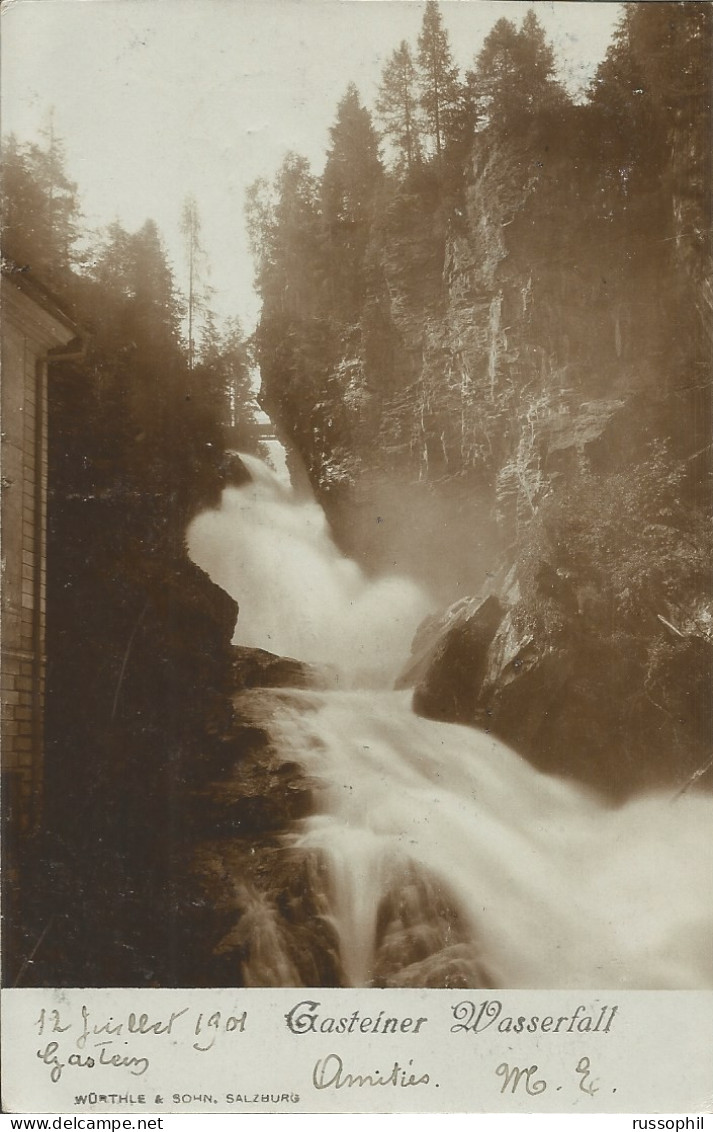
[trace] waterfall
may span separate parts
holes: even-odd
[[[475,729],[425,720],[411,713],[409,693],[386,691],[406,654],[414,629],[429,605],[426,596],[405,578],[370,580],[334,546],[322,511],[313,499],[298,498],[272,471],[247,457],[253,483],[225,491],[220,509],[198,517],[187,534],[191,555],[241,603],[235,641],[331,666],[337,677],[335,691],[255,691],[252,707],[286,760],[298,763],[315,786],[313,813],[284,837],[291,852],[317,855],[326,864],[323,899],[338,939],[345,985],[683,989],[713,986],[713,890],[712,798],[694,791],[676,798],[661,791],[643,794],[616,808],[580,785],[543,774],[499,741]],[[274,985],[277,977],[299,982],[290,960],[274,956],[249,970],[252,984]],[[262,910],[259,952],[277,946],[279,930]]]
[[[191,556],[215,581],[238,601],[240,609],[234,642],[309,662],[330,666],[342,682],[381,687],[395,678],[409,649],[416,628],[429,609],[428,599],[416,585],[401,577],[386,577],[371,583],[356,564],[341,555],[331,537],[325,515],[313,498],[295,494],[282,478],[255,457],[242,456],[253,481],[238,489],[224,490],[220,510],[201,514],[189,528],[187,540]]]

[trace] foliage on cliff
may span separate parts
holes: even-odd
[[[418,51],[403,42],[387,63],[376,112],[392,167],[380,170],[370,127],[363,125],[367,143],[343,145],[343,168],[358,191],[358,210],[336,214],[330,195],[336,149],[346,132],[345,107],[368,123],[353,87],[339,109],[332,133],[334,148],[321,179],[297,155],[290,155],[272,185],[254,185],[248,211],[264,308],[256,338],[265,404],[304,458],[313,483],[327,501],[337,488],[351,497],[374,467],[426,482],[463,477],[492,486],[507,530],[513,538],[560,476],[588,470],[586,451],[633,395],[644,399],[653,435],[670,436],[676,453],[688,456],[708,444],[709,239],[710,9],[706,4],[629,5],[585,104],[574,104],[556,78],[554,56],[533,12],[518,27],[506,18],[497,21],[463,82],[455,74],[437,5],[429,3]],[[429,79],[424,43],[437,32],[444,79]],[[636,429],[628,452],[611,453],[612,460],[638,459]]]
[[[585,99],[574,102],[558,79],[553,52],[533,12],[519,26],[507,18],[496,22],[464,79],[455,73],[437,4],[429,3],[419,44],[401,43],[388,60],[376,106],[386,168],[369,179],[359,223],[358,254],[349,262],[337,245],[322,204],[323,180],[294,155],[287,164],[300,168],[303,210],[296,209],[284,171],[252,198],[250,213],[264,308],[256,337],[264,404],[305,461],[311,480],[350,551],[365,508],[379,515],[377,483],[396,481],[459,519],[458,530],[438,529],[439,569],[447,571],[448,543],[497,516],[496,548],[488,562],[475,538],[453,572],[452,597],[479,592],[491,572],[516,566],[519,597],[508,596],[517,631],[539,633],[543,650],[555,649],[562,628],[576,629],[571,644],[588,705],[581,719],[621,718],[621,751],[637,732],[644,746],[702,757],[711,724],[707,712],[667,726],[698,693],[710,665],[709,484],[711,461],[710,128],[713,12],[708,4],[625,4],[618,30]],[[444,79],[436,80],[426,64],[424,42],[437,31]],[[634,659],[619,679],[594,681],[586,665],[615,668],[624,652]],[[398,564],[416,571],[428,551],[426,529]],[[543,578],[551,578],[565,605],[549,600]],[[606,743],[602,722],[592,742]]]

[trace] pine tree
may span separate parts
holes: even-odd
[[[379,156],[379,141],[369,113],[361,104],[355,84],[350,84],[338,107],[335,124],[330,129],[331,143],[321,184],[322,211],[329,266],[329,275],[337,308],[348,317],[354,314],[362,293],[362,270],[373,211],[373,202],[384,171]]]
[[[593,103],[614,119],[617,115],[634,116],[636,125],[670,132],[681,122],[690,120],[705,130],[710,108],[711,83],[710,60],[713,30],[713,11],[709,4],[694,1],[687,4],[664,2],[649,6],[626,4],[612,43],[598,70],[590,93]]]
[[[408,43],[404,40],[394,52],[385,66],[376,106],[384,132],[391,141],[398,155],[397,168],[410,173],[421,159],[421,138],[419,122],[420,112],[418,89],[418,75]]]
[[[246,188],[244,212],[248,242],[254,263],[254,285],[258,294],[265,300],[269,294],[271,278],[276,266],[278,240],[276,210],[276,184],[260,176]]]
[[[193,370],[195,359],[195,324],[197,315],[203,304],[198,289],[200,261],[204,253],[200,240],[201,225],[197,202],[193,194],[189,194],[185,200],[181,216],[180,230],[185,242],[185,251],[188,269],[187,317],[188,323],[188,361],[189,369]]]
[[[98,250],[90,278],[98,284],[90,294],[92,331],[91,358],[105,401],[126,418],[134,442],[121,458],[128,470],[127,481],[164,483],[169,475],[167,469],[180,460],[181,437],[176,426],[177,415],[183,412],[187,364],[180,337],[181,307],[157,226],[149,219],[138,232],[128,233],[116,222],[108,230],[103,248]]]
[[[3,255],[24,268],[29,268],[41,282],[60,291],[69,283],[74,259],[74,246],[78,238],[78,215],[77,186],[66,176],[63,146],[50,124],[46,148],[33,143],[21,144],[11,135],[3,144],[2,177],[0,182],[3,214]]]
[[[245,211],[249,242],[256,266],[256,287],[263,298],[263,314],[297,317],[314,310],[318,280],[320,255],[318,186],[306,158],[291,151],[286,156],[273,182],[260,177],[247,189]]]
[[[76,221],[78,215],[77,196],[77,185],[67,178],[65,170],[65,155],[63,143],[56,133],[54,123],[54,112],[50,111],[48,124],[43,136],[47,139],[43,158],[37,168],[39,183],[44,192],[47,205],[47,237],[54,262],[50,269],[50,283],[58,284],[62,276],[72,268],[72,247],[78,236]]]
[[[458,110],[460,95],[460,87],[457,68],[453,63],[447,34],[444,28],[441,13],[437,0],[428,0],[418,41],[418,62],[421,93],[420,103],[428,123],[438,164],[441,165],[442,155],[449,139],[453,120]]]
[[[166,346],[177,347],[180,340],[181,305],[172,272],[168,264],[165,251],[156,222],[150,218],[130,240],[130,274],[137,324],[146,334],[146,346],[153,340],[160,349]]]
[[[199,361],[195,369],[196,383],[203,398],[210,397],[221,423],[230,429],[230,444],[243,452],[258,453],[260,446],[259,428],[256,418],[256,403],[248,348],[239,319],[230,319],[222,332],[217,328],[213,316],[209,311],[203,329]]]
[[[367,109],[361,105],[359,94],[355,85],[351,82],[338,106],[335,124],[330,129],[331,142],[322,180],[322,198],[327,224],[344,226],[363,224],[368,219],[376,187],[382,174],[378,137]]]
[[[699,321],[692,334],[702,331],[710,343],[712,302],[710,285],[711,239],[711,106],[713,102],[713,75],[710,64],[713,47],[713,9],[709,3],[626,4],[610,48],[595,77],[590,94],[592,107],[600,118],[602,143],[601,166],[607,173],[607,194],[600,197],[610,210],[626,200],[628,231],[637,223],[632,215],[637,201],[646,205],[641,218],[642,237],[648,244],[651,227],[651,201],[658,200],[661,211],[657,219],[660,232],[669,231],[664,238],[677,266],[684,266],[694,293],[682,293],[679,326],[697,309]]]
[[[529,112],[542,108],[546,104],[560,101],[563,96],[562,88],[555,78],[556,69],[554,51],[546,39],[544,30],[538,20],[534,10],[530,9],[523,19],[519,36],[519,69],[523,103]]]
[[[529,9],[519,30],[509,19],[500,18],[489,33],[477,58],[475,71],[468,74],[468,84],[481,122],[509,131],[521,129],[540,111],[565,103],[566,98],[563,89],[556,79],[554,53],[534,12]]]

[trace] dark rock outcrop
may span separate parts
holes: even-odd
[[[213,766],[220,736],[229,728],[233,716],[230,643],[238,610],[236,603],[183,554],[142,554],[135,548],[116,561],[102,546],[95,557],[77,552],[49,618],[50,660],[47,703],[45,829],[27,841],[22,929],[7,953],[14,965],[5,972],[25,985],[174,985],[181,980],[176,944],[189,898],[183,882],[190,847],[186,837],[193,792]]]
[[[669,607],[670,618],[657,614],[637,624],[612,625],[592,595],[578,590],[573,580],[551,569],[541,569],[525,597],[511,574],[505,597],[457,603],[430,627],[430,644],[410,671],[417,677],[413,702],[416,711],[432,719],[475,725],[495,734],[544,771],[578,779],[613,797],[623,797],[636,790],[662,786],[675,790],[711,784],[709,742],[711,732],[710,681],[713,674],[713,639],[710,610],[703,604],[693,608]]]
[[[232,646],[232,668],[235,689],[248,689],[257,687],[272,688],[280,687],[291,688],[322,688],[330,685],[329,670],[287,657],[280,656],[261,649],[242,646]]]
[[[341,978],[336,937],[329,921],[322,862],[317,856],[295,848],[288,832],[313,810],[313,784],[296,761],[287,761],[270,734],[270,722],[283,700],[292,701],[296,690],[324,687],[328,675],[310,665],[260,649],[231,646],[232,713],[229,725],[216,736],[189,793],[185,837],[182,935],[184,946],[178,971],[189,985],[230,986],[339,985]],[[310,710],[310,699],[300,699],[301,710]]]
[[[497,597],[492,594],[480,602],[474,599],[464,599],[448,609],[443,617],[428,626],[433,643],[421,646],[413,664],[406,671],[399,682],[402,686],[411,682],[413,676],[421,674],[414,695],[414,707],[416,711],[433,719],[463,723],[471,722],[475,713],[482,684],[485,678],[490,646],[502,619],[503,609]]]

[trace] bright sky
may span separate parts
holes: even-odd
[[[36,140],[54,107],[54,129],[65,145],[68,175],[77,182],[87,227],[102,227],[116,218],[132,231],[151,216],[159,225],[180,285],[185,289],[186,272],[178,227],[185,195],[193,192],[198,202],[216,312],[222,318],[237,314],[250,330],[258,311],[243,220],[244,190],[258,176],[272,177],[288,148],[305,154],[321,172],[336,107],[349,81],[355,81],[366,104],[372,107],[384,64],[403,37],[415,46],[425,6],[420,0],[5,0],[2,10],[2,133],[14,133],[22,140]],[[586,0],[522,3],[512,0],[443,0],[441,7],[455,59],[463,70],[470,68],[490,28],[501,16],[517,21],[533,6],[555,48],[562,73],[572,90],[588,80],[606,51],[621,5]]]

